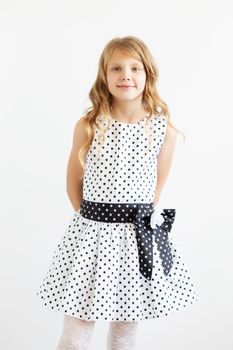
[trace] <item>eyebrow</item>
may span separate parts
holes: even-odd
[[[143,66],[143,63],[139,62],[133,62],[132,65],[139,65]],[[120,63],[116,62],[112,63],[109,64],[113,65],[120,65]]]

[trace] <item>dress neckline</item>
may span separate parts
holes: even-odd
[[[129,123],[129,122],[120,121],[114,118],[110,115],[110,119],[111,118],[113,122],[120,124],[129,126],[133,125],[137,125],[142,123],[147,119],[148,115],[149,114],[145,115],[143,119],[142,119],[137,122],[133,122]]]

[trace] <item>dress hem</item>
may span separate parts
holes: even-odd
[[[67,315],[71,316],[87,321],[98,321],[105,322],[103,321],[110,322],[114,322],[139,321],[144,321],[166,317],[174,314],[178,311],[189,309],[191,306],[195,306],[199,301],[199,298],[195,298],[191,303],[191,301],[187,304],[180,305],[180,306],[170,310],[160,315],[152,315],[148,317],[125,318],[123,317],[115,317],[106,319],[106,317],[98,318],[94,317],[90,318],[85,315],[84,317],[82,314],[75,314],[71,312],[65,311],[62,310],[54,307],[52,308],[47,305],[43,304],[43,305],[48,311],[52,311],[58,313],[62,313],[63,315]]]

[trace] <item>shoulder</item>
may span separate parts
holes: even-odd
[[[178,134],[176,130],[168,123],[167,124],[165,137],[167,140],[174,141],[176,140]]]
[[[76,123],[74,129],[75,130],[77,131],[80,130],[84,132],[86,131],[87,123],[86,117],[85,116],[81,116]]]
[[[77,122],[76,123],[74,127],[74,132],[78,134],[82,134],[84,137],[87,133],[87,120],[85,116],[81,116]]]
[[[166,129],[164,133],[164,137],[163,146],[162,148],[168,150],[174,150],[176,143],[178,133],[177,132],[169,123],[168,121],[166,124]]]
[[[166,155],[168,151],[170,152],[174,150],[178,133],[177,132],[176,130],[171,124],[168,117],[162,114],[160,114],[160,115],[156,117],[157,121],[157,125],[158,127],[157,129],[160,136],[160,143],[159,145],[160,157],[166,156]]]
[[[167,117],[161,114],[155,114],[153,118],[155,125],[159,127],[159,129],[163,129],[166,128],[167,122]]]
[[[162,133],[164,133],[165,137],[165,139],[170,140],[176,140],[178,134],[174,127],[170,124],[168,117],[164,115],[160,115],[158,118],[159,124],[160,122],[163,127]]]
[[[88,137],[87,130],[87,122],[85,118],[85,116],[82,116],[75,124],[73,132],[73,142],[75,147],[80,146],[80,144],[82,144],[86,141]]]

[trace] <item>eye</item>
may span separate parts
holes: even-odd
[[[142,69],[138,67],[137,67],[133,67],[132,69],[136,71],[138,71]],[[120,67],[114,67],[111,69],[117,71],[121,69]]]

